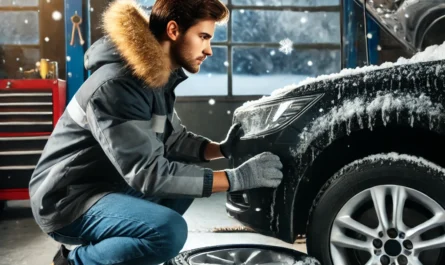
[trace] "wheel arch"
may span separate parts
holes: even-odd
[[[308,219],[310,209],[313,201],[321,188],[335,173],[348,164],[354,161],[374,154],[396,152],[396,153],[407,154],[421,157],[441,166],[445,167],[445,157],[443,157],[443,148],[445,148],[445,135],[429,130],[418,128],[397,126],[393,127],[382,127],[376,128],[372,131],[366,130],[362,130],[354,132],[349,135],[337,139],[319,153],[305,173],[304,180],[301,181],[295,194],[293,211],[294,211],[292,223],[294,238],[298,234],[305,234],[305,230]]]
[[[365,100],[358,98],[346,100],[312,122],[311,128],[300,134],[301,141],[296,151],[296,159],[301,162],[297,171],[298,183],[295,188],[291,206],[290,233],[294,240],[298,234],[304,234],[310,207],[319,190],[328,179],[344,166],[356,160],[373,154],[395,152],[422,157],[445,168],[445,159],[441,156],[445,147],[445,110],[441,103],[440,97],[429,95],[416,96],[409,94],[389,92]],[[349,111],[350,106],[356,108],[353,112]],[[347,110],[347,115],[341,113]],[[375,106],[381,106],[376,110]]]

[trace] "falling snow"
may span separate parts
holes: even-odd
[[[62,14],[58,11],[54,11],[52,14],[52,16],[53,20],[58,21],[62,19]]]
[[[280,42],[280,46],[279,51],[280,51],[287,55],[291,53],[293,49],[293,42],[289,39],[287,38],[281,41]]]

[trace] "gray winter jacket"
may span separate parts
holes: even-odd
[[[148,18],[138,7],[118,0],[105,14],[105,29],[108,36],[95,43],[85,55],[86,68],[94,71],[90,78],[84,83],[69,103],[47,143],[30,181],[29,188],[32,208],[35,219],[44,232],[52,232],[70,223],[87,211],[95,202],[108,193],[122,190],[129,185],[150,197],[206,197],[212,194],[213,175],[212,170],[186,163],[204,161],[203,152],[209,140],[187,131],[180,121],[174,109],[175,99],[174,88],[187,78],[182,69],[171,72],[161,50],[160,45],[148,30]],[[135,35],[141,37],[139,41],[131,40]],[[135,11],[139,16],[134,18]]]

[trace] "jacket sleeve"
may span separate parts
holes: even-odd
[[[131,187],[151,196],[166,197],[207,197],[212,194],[213,176],[213,170],[193,165],[188,165],[177,162],[170,162],[164,156],[164,145],[157,137],[155,130],[156,126],[151,119],[152,113],[144,92],[129,80],[112,80],[101,86],[92,97],[87,106],[86,113],[88,124],[93,135],[117,170]]]
[[[210,140],[202,136],[197,135],[191,132],[187,131],[187,128],[182,124],[180,119],[176,112],[176,111],[173,112],[171,121],[173,129],[171,136],[167,139],[166,143],[167,153],[169,158],[175,160],[198,163],[201,162],[209,162],[204,156],[206,147]]]

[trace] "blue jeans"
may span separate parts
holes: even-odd
[[[80,246],[71,251],[68,257],[69,262],[74,265],[98,265],[125,264],[140,265],[160,264],[177,256],[186,242],[188,231],[187,225],[182,216],[192,203],[194,199],[162,199],[158,204],[144,199],[142,193],[130,189],[126,193],[112,193],[103,197],[84,214],[70,225],[49,234],[55,240],[61,243]]]

